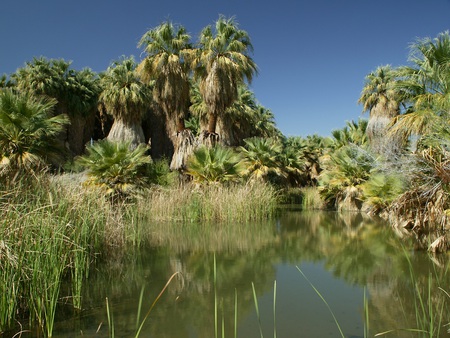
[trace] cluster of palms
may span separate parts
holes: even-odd
[[[410,65],[394,68],[388,65],[379,67],[368,75],[359,102],[370,115],[363,138],[358,136],[359,140],[351,140],[346,133],[339,132],[333,135],[338,147],[330,153],[322,164],[321,189],[326,198],[338,204],[351,199],[355,202],[366,202],[373,212],[387,211],[394,222],[405,227],[413,228],[420,232],[431,229],[444,232],[448,224],[447,215],[450,209],[449,188],[450,155],[449,150],[450,76],[450,32],[443,32],[433,39],[429,38],[418,40],[411,46]],[[355,128],[348,126],[347,132]]]
[[[70,63],[60,60],[34,59],[8,78],[3,76],[0,81],[0,136],[1,172],[17,172],[18,167],[35,171],[49,164],[61,164],[62,159],[57,157],[65,149],[68,158],[85,153],[81,162],[85,165],[102,160],[111,164],[112,149],[120,152],[127,147],[130,158],[137,155],[171,159],[170,169],[181,171],[198,183],[261,180],[284,186],[317,185],[327,204],[339,208],[359,209],[363,202],[368,202],[376,213],[393,207],[402,211],[413,193],[421,209],[436,196],[441,196],[439,210],[450,210],[447,194],[450,180],[449,165],[450,51],[450,36],[448,32],[441,33],[434,39],[421,39],[412,45],[410,65],[401,67],[381,66],[367,76],[359,101],[370,115],[368,121],[349,122],[343,129],[334,131],[329,139],[315,135],[305,137],[284,137],[275,126],[273,113],[259,104],[248,86],[257,71],[256,66],[249,54],[253,49],[248,34],[239,28],[235,21],[220,16],[214,27],[208,26],[201,32],[198,42],[194,44],[184,27],[167,22],[145,33],[137,45],[144,49],[142,61],[138,63],[132,58],[123,58],[115,62],[103,73],[97,74],[88,69],[77,71],[70,68]],[[145,171],[137,168],[124,172],[145,175]],[[87,142],[104,138],[108,140],[86,147]],[[116,155],[118,167],[129,165]],[[143,167],[151,160],[133,161]],[[115,146],[107,142],[122,143]]]
[[[0,83],[3,95],[11,95],[20,100],[32,96],[36,102],[53,101],[53,107],[47,110],[46,118],[50,119],[57,116],[70,122],[60,126],[56,138],[60,147],[54,154],[66,153],[66,160],[85,153],[87,143],[99,139],[106,138],[112,142],[128,142],[131,150],[141,144],[150,144],[149,153],[154,158],[172,158],[171,170],[185,170],[187,159],[195,149],[203,145],[212,146],[219,144],[230,146],[242,145],[244,138],[259,136],[271,137],[281,135],[275,126],[273,114],[259,104],[248,86],[256,72],[256,65],[248,53],[253,49],[248,34],[239,28],[235,20],[220,16],[214,27],[208,26],[201,32],[198,44],[193,44],[184,27],[167,22],[145,33],[137,46],[143,48],[145,57],[137,64],[132,57],[126,57],[114,62],[105,72],[97,74],[88,69],[77,71],[70,68],[70,61],[35,58],[9,77],[2,76]],[[15,155],[10,145],[0,150],[4,162]],[[4,125],[13,123],[9,117],[13,113],[4,106],[3,113]],[[29,100],[30,109],[40,109],[33,106]],[[41,149],[48,146],[41,143]],[[23,142],[32,142],[24,138]],[[24,126],[16,126],[19,130]]]

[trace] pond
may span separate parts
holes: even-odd
[[[149,225],[145,244],[139,250],[115,251],[91,273],[83,295],[83,311],[76,313],[62,301],[55,324],[54,337],[111,337],[109,332],[113,327],[115,337],[133,337],[136,329],[167,282],[174,273],[179,272],[172,280],[144,323],[140,337],[153,337],[194,338],[215,337],[215,326],[217,322],[218,337],[233,337],[236,329],[238,337],[274,337],[274,330],[277,337],[364,337],[365,330],[372,335],[394,329],[387,337],[430,337],[401,329],[430,329],[430,325],[441,330],[432,337],[449,337],[446,324],[450,321],[447,304],[450,299],[446,292],[450,291],[446,255],[431,257],[426,252],[412,250],[413,244],[408,240],[403,239],[381,220],[375,221],[360,214],[291,210],[287,209],[275,220],[261,224],[167,224]],[[112,321],[108,322],[106,299]],[[36,336],[25,332],[22,337]]]

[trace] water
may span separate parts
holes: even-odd
[[[265,337],[273,337],[275,319],[277,337],[341,337],[336,320],[346,337],[363,337],[367,321],[364,314],[368,311],[370,335],[393,329],[426,328],[431,318],[443,318],[445,325],[449,320],[446,304],[448,297],[439,287],[449,291],[446,256],[432,258],[425,253],[411,250],[412,244],[400,239],[384,222],[367,219],[359,214],[343,214],[320,212],[303,212],[286,210],[278,219],[264,224],[246,225],[163,225],[159,228],[149,227],[148,244],[138,252],[112,252],[109,260],[102,263],[92,272],[83,296],[83,310],[75,314],[69,305],[60,304],[53,337],[109,337],[108,329],[114,327],[116,337],[133,337],[138,324],[137,313],[142,287],[144,296],[140,321],[173,273],[179,272],[156,305],[144,325],[140,337],[202,338],[215,336],[215,309],[217,304],[219,336],[234,337],[234,321],[236,308],[238,337],[251,338],[261,337],[260,326]],[[390,337],[420,337],[417,333],[396,330]],[[256,291],[260,317],[258,321],[253,297],[252,282]],[[113,324],[108,325],[106,297],[113,316]],[[216,292],[214,280],[214,256],[217,264]],[[448,337],[447,327],[441,330],[441,337]],[[425,304],[424,311],[416,309],[416,304]],[[38,336],[24,332],[23,337]],[[276,290],[275,315],[274,310],[274,290]],[[366,308],[364,304],[365,296],[369,300]],[[317,289],[323,299],[312,288]]]

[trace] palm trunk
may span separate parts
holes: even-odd
[[[216,128],[217,134],[221,135],[220,136],[220,141],[222,145],[229,146],[238,146],[239,144],[238,138],[235,135],[233,122],[229,114],[225,114],[218,118]]]
[[[180,132],[177,132],[174,144],[174,153],[171,160],[170,169],[173,170],[177,170],[181,172],[185,170],[187,161],[189,157],[193,152],[195,147],[195,141],[194,137],[192,133],[189,129],[185,129]]]
[[[216,127],[217,123],[218,115],[217,113],[211,113],[210,116],[208,126],[208,133],[213,134],[216,132]]]
[[[185,122],[184,118],[181,117],[177,119],[177,124],[176,126],[177,134],[184,131],[186,129],[185,126]]]
[[[122,120],[115,120],[113,125],[108,135],[107,140],[114,142],[131,142],[130,146],[133,148],[137,147],[140,144],[145,143],[145,139],[142,127],[140,122],[126,122]]]

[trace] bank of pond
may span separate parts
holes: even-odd
[[[395,230],[384,220],[368,216],[363,213],[303,210],[298,205],[280,206],[273,197],[276,192],[269,187],[256,185],[236,188],[232,191],[219,187],[203,190],[179,189],[177,194],[163,190],[153,192],[151,201],[143,197],[133,201],[108,201],[91,190],[87,191],[71,185],[40,181],[40,188],[29,189],[19,185],[1,196],[0,289],[0,337],[150,337],[294,337],[372,337],[376,334],[399,337],[444,337],[448,335],[448,312],[449,293],[448,254],[433,255],[425,250],[417,250],[418,241]],[[183,194],[189,195],[190,205],[182,205]]]

